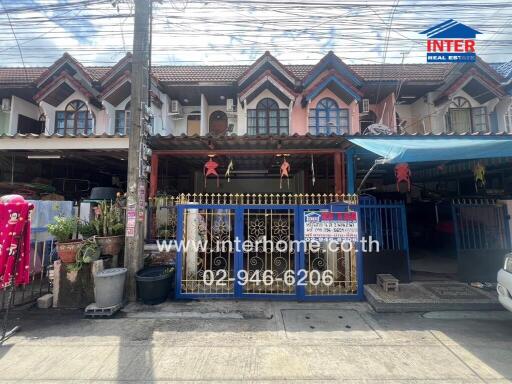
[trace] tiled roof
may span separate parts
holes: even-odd
[[[17,67],[5,67],[0,69],[0,85],[17,85],[30,84],[35,82],[47,69],[46,67],[29,67],[25,68]],[[93,80],[99,80],[111,67],[85,67],[86,72],[90,75]]]
[[[387,64],[383,66],[376,64],[365,64],[363,65],[349,65],[350,68],[365,80],[369,81],[382,79],[384,80],[407,79],[421,80],[442,81],[452,67],[452,64]],[[243,65],[232,65],[210,66],[201,65],[203,66],[159,66],[154,68],[153,72],[160,81],[175,82],[216,81],[235,81],[250,67]],[[310,72],[314,65],[288,65],[286,66],[297,78],[302,79]]]
[[[209,81],[236,81],[249,66],[243,65],[214,65],[210,66],[206,65],[193,65],[189,66],[156,66],[152,68],[153,73],[160,81],[167,82],[186,82]]]
[[[85,67],[86,70],[93,79],[93,80],[97,81],[101,79],[110,69],[112,67],[102,66],[97,66],[93,67]]]
[[[5,67],[0,69],[0,84],[4,85],[11,84],[15,85],[18,84],[25,84],[34,82],[47,68],[45,67],[28,67],[25,69],[16,67],[16,68]]]
[[[348,66],[367,81],[384,80],[403,80],[407,79],[412,80],[423,80],[442,81],[453,66],[453,64],[386,64],[382,65],[374,64],[357,64]]]
[[[442,81],[453,66],[450,64],[387,64],[383,65],[373,64],[357,64],[348,66],[366,81],[407,79],[423,81]],[[235,81],[250,67],[246,65],[192,65],[188,66],[153,66],[153,73],[158,80],[165,82],[231,81]],[[23,84],[30,84],[37,80],[47,68],[41,67],[29,67],[25,69],[19,67],[5,68],[0,68],[0,85]],[[102,66],[84,67],[93,80],[99,80],[108,72],[111,67]],[[303,79],[314,65],[288,65],[286,66],[298,79]]]

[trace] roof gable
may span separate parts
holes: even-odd
[[[349,104],[355,100],[359,102],[362,96],[361,92],[346,82],[343,78],[339,78],[335,73],[332,73],[322,79],[322,81],[306,93],[304,98],[304,102],[309,102],[321,93],[324,89],[328,88],[329,89],[342,99],[345,103]]]
[[[55,107],[57,106],[75,91],[81,92],[85,96],[92,99],[95,96],[90,92],[77,80],[68,73],[65,70],[60,76],[54,79],[43,88],[34,96],[34,100],[38,102],[44,100]]]
[[[278,79],[277,79],[271,71],[266,71],[265,73],[249,85],[246,88],[240,95],[240,100],[242,101],[246,100],[249,102],[256,96],[261,93],[262,89],[268,89],[283,101],[283,102],[288,103],[291,101],[295,100],[295,94],[284,84]]]
[[[319,63],[314,66],[304,78],[303,83],[305,88],[309,85],[319,76],[326,70],[333,69],[337,72],[343,77],[345,77],[352,83],[356,86],[362,86],[362,81],[361,77],[343,62],[340,58],[335,55],[333,51],[329,51],[329,53],[322,58]]]
[[[238,78],[238,84],[242,87],[256,78],[261,71],[272,71],[281,81],[286,82],[291,86],[295,86],[297,79],[293,73],[285,66],[282,64],[273,56],[267,51],[249,67],[245,70],[243,74]]]
[[[102,86],[106,86],[113,81],[116,81],[120,74],[122,76],[127,70],[131,70],[132,54],[129,52],[120,60],[104,74],[99,80]]]
[[[449,99],[449,96],[461,89],[467,93],[477,101],[482,104],[495,97],[501,97],[505,94],[499,83],[494,82],[484,77],[478,72],[476,68],[473,68],[468,71],[449,84],[448,86],[439,96],[434,102],[435,105],[438,105]],[[488,90],[482,93],[482,89]]]
[[[53,75],[59,75],[62,71],[66,71],[69,73],[73,73],[73,75],[77,73],[89,83],[92,83],[93,79],[82,64],[66,52],[62,56],[49,67],[46,71],[42,73],[36,81],[37,86],[41,87],[47,85]]]

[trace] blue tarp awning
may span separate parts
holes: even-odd
[[[432,161],[466,160],[473,159],[507,157],[512,157],[512,137],[448,137],[447,136],[434,138],[418,137],[407,137],[353,138],[349,139],[352,143],[376,154],[384,158],[385,162],[390,164]]]

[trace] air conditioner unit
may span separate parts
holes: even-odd
[[[370,109],[369,108],[369,99],[366,99],[366,98],[362,100],[362,113],[369,113]]]
[[[3,98],[2,101],[2,106],[1,104],[2,111],[10,111],[11,109],[11,99],[9,98]]]
[[[179,101],[177,100],[171,100],[170,111],[170,115],[179,116],[183,115],[182,114],[182,107]]]
[[[235,112],[235,110],[234,99],[228,98],[230,99],[226,99],[226,111],[229,112]]]

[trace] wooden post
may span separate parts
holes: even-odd
[[[153,153],[151,157],[151,165],[150,184],[150,188],[149,197],[151,198],[155,197],[157,193],[158,187],[159,158],[158,154]]]
[[[343,192],[342,169],[342,156],[341,152],[335,152],[334,155],[334,171],[333,169],[334,174],[335,194],[339,194],[340,196]]]

